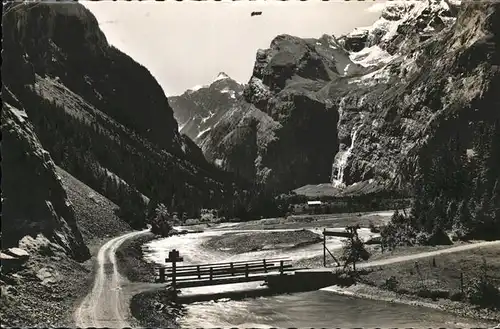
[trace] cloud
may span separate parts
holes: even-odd
[[[367,8],[366,10],[370,12],[381,12],[386,6],[386,2],[379,2]]]

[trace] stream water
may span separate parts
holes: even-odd
[[[179,322],[182,327],[209,327],[236,326],[241,328],[256,327],[275,327],[279,328],[300,327],[442,327],[450,328],[471,327],[486,327],[490,324],[470,319],[459,318],[455,315],[428,308],[337,295],[325,288],[318,291],[234,300],[224,299],[207,302],[200,302],[187,305],[187,313]],[[321,243],[286,252],[273,250],[254,252],[229,256],[225,253],[206,250],[201,244],[208,238],[229,232],[224,230],[216,230],[171,237],[164,239],[152,241],[144,247],[146,260],[159,262],[167,256],[169,250],[174,249],[180,250],[184,258],[183,264],[232,261],[273,256],[285,256],[295,259],[312,257],[322,253]],[[203,293],[236,290],[258,287],[261,283],[248,283],[183,289],[183,293]],[[341,244],[339,238],[332,238],[327,243],[330,249],[339,248]],[[230,232],[248,232],[231,230]],[[369,235],[363,231],[361,235]]]

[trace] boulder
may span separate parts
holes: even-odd
[[[5,254],[9,255],[15,258],[20,260],[27,261],[29,258],[29,254],[26,250],[19,248],[10,248],[6,250],[5,249]]]
[[[16,260],[16,258],[3,252],[1,252],[0,255],[0,259],[3,265],[5,263],[3,262],[7,262],[11,261]]]
[[[40,269],[39,269],[37,273],[36,274],[37,278],[41,281],[42,285],[49,285],[57,282],[61,279],[59,273],[53,269],[51,268],[45,267]]]
[[[14,272],[22,268],[25,262],[25,261],[15,257],[7,254],[3,252],[0,253],[1,271],[3,273],[7,273]]]

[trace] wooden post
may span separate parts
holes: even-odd
[[[230,263],[231,271],[231,275],[234,276],[234,266],[233,262]]]
[[[323,232],[323,264],[325,268],[326,266],[326,229],[324,229]]]
[[[172,286],[175,292],[176,288],[176,261],[173,261],[172,264]]]
[[[213,267],[210,267],[210,281],[212,281],[213,277]]]
[[[463,296],[464,291],[463,276],[463,272],[461,272],[460,275],[460,281],[461,293]]]
[[[165,281],[165,269],[164,267],[160,267],[159,270],[159,281],[160,283],[164,283]]]
[[[245,277],[249,278],[248,277],[249,275],[249,267],[247,262],[245,265]]]
[[[267,260],[263,259],[264,270],[266,274],[268,271],[267,270],[266,261]]]
[[[284,261],[282,259],[280,262],[280,273],[282,276],[284,269],[283,270],[284,265]]]
[[[201,265],[197,265],[198,279],[201,279],[200,266]]]

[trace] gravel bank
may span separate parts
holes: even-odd
[[[387,223],[394,211],[385,211],[387,212],[373,213],[351,213],[339,214],[317,215],[295,215],[284,218],[272,218],[235,223],[224,223],[220,225],[226,227],[223,229],[247,230],[254,229],[258,230],[267,229],[297,229],[318,227],[337,228],[345,227],[348,225],[354,225],[358,224],[363,228],[368,228],[372,224],[378,226]]]
[[[219,236],[212,237],[202,244],[204,248],[221,252],[227,252],[233,254],[239,254],[254,251],[278,249],[289,249],[316,243],[321,242],[322,238],[318,235],[308,230],[298,230],[296,231],[270,232],[227,233]]]
[[[132,315],[139,321],[140,325],[145,327],[168,328],[179,328],[177,321],[180,316],[185,313],[185,308],[181,305],[176,304],[171,300],[166,291],[155,291],[153,292],[146,292],[135,295],[132,299],[130,307]]]

